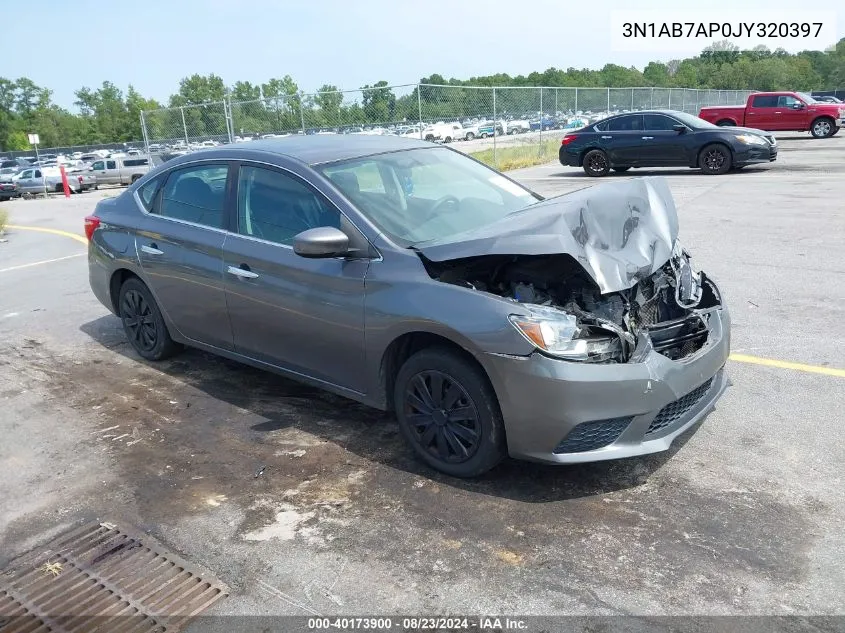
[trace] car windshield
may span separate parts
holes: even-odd
[[[814,97],[805,93],[798,92],[797,94],[799,98],[809,104],[814,103],[818,103]]]
[[[469,229],[484,226],[540,200],[539,196],[470,158],[446,148],[423,148],[389,153],[324,165],[318,169],[329,179],[378,227],[403,246],[444,238]]]
[[[704,120],[696,116],[687,113],[672,111],[671,116],[692,129],[706,129],[719,127],[714,124]]]

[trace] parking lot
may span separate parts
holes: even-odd
[[[216,613],[347,614],[400,613],[628,614],[845,614],[845,502],[845,444],[839,440],[845,391],[845,159],[845,135],[819,141],[797,133],[781,137],[778,162],[716,177],[689,170],[636,170],[604,180],[665,174],[679,208],[681,239],[699,267],[720,283],[733,318],[731,387],[703,423],[678,439],[669,452],[630,460],[557,468],[509,461],[479,480],[463,481],[432,473],[411,456],[390,416],[275,376],[192,350],[159,365],[141,361],[127,344],[119,321],[97,302],[88,287],[83,218],[112,188],[73,196],[5,203],[11,222],[0,250],[0,566],[82,520],[110,521],[148,532],[187,559],[208,569],[231,588],[231,595],[213,608]],[[555,163],[510,173],[547,197],[600,183]]]

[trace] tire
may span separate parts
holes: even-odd
[[[56,184],[54,190],[57,193],[63,193],[64,191],[63,185],[61,184]]]
[[[502,415],[493,390],[483,372],[450,349],[434,347],[417,352],[404,363],[397,374],[394,390],[394,403],[397,419],[403,436],[417,456],[429,466],[450,476],[466,478],[480,475],[495,467],[506,456],[506,442]]]
[[[448,136],[444,139],[444,143],[450,143],[452,141],[452,137],[450,136]]]
[[[480,135],[480,138],[485,139],[489,136],[488,135],[486,132],[482,132]]]
[[[133,277],[126,280],[121,286],[118,297],[118,315],[121,319],[129,343],[141,357],[153,361],[159,361],[170,357],[181,350],[181,346],[173,341],[158,307],[148,288],[140,279]]]
[[[835,136],[841,128],[837,128],[839,127],[835,128],[833,132],[828,136],[830,137]]]
[[[613,171],[620,173],[622,173],[626,172],[631,169],[631,166],[622,166],[618,167],[612,167]]]
[[[736,125],[733,121],[725,119],[725,120],[718,121],[716,124],[717,126],[726,127],[732,127]]]
[[[828,117],[819,117],[813,121],[810,127],[811,134],[815,138],[827,138],[833,135],[835,130],[837,129],[834,121]]]
[[[475,134],[471,132],[468,132],[466,136],[466,140],[469,141],[473,140],[475,138]]]
[[[723,145],[715,143],[705,146],[702,150],[699,156],[699,167],[703,173],[710,175],[719,175],[724,174],[730,170],[732,165],[732,157],[729,149]]]
[[[135,174],[131,176],[131,180],[130,184],[134,183],[136,181],[141,178],[141,175],[139,174]]]
[[[432,142],[435,140],[434,136],[429,134],[425,138],[426,141]]]
[[[610,162],[608,156],[603,150],[598,149],[594,149],[587,152],[584,156],[582,163],[583,168],[586,174],[591,177],[602,177],[607,175],[610,171]]]

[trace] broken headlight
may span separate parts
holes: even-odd
[[[566,312],[540,306],[531,306],[531,315],[510,315],[509,320],[526,339],[540,350],[552,356],[567,360],[586,362],[601,362],[619,358],[622,351],[621,341],[615,336],[596,335],[588,328],[580,327],[575,316]]]

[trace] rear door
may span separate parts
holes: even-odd
[[[664,114],[643,114],[644,128],[642,138],[644,143],[640,151],[641,165],[662,166],[672,166],[689,164],[688,148],[691,132],[688,128],[684,134],[674,130],[674,126],[681,124],[676,120]]]
[[[313,187],[291,172],[266,166],[243,163],[237,183],[237,222],[225,244],[224,261],[226,295],[236,351],[247,356],[358,392],[365,391],[364,361],[364,281],[370,260],[344,258],[308,259],[295,254],[292,247],[295,235],[310,228],[333,226],[342,230],[354,240],[364,239],[335,206]]]
[[[620,115],[609,120],[606,125],[606,131],[599,135],[600,145],[605,149],[614,165],[639,165],[641,158],[641,150],[646,142],[643,138],[645,134],[643,128],[643,116],[639,114]]]
[[[136,237],[136,246],[145,277],[159,305],[179,332],[188,339],[228,350],[233,348],[231,328],[229,324],[223,285],[223,250],[228,222],[226,213],[229,163],[221,160],[182,166],[154,179],[139,189],[137,199],[148,212]]]
[[[751,101],[751,105],[746,109],[745,126],[764,130],[775,130],[779,129],[778,124],[779,108],[777,107],[778,95],[767,94],[769,95],[753,95]]]

